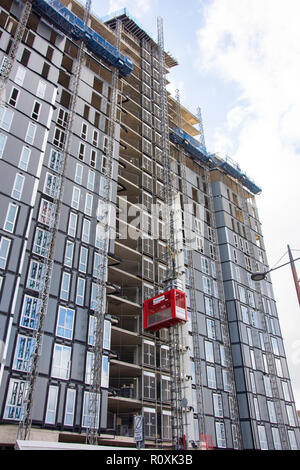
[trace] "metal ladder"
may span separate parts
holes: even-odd
[[[258,295],[259,312],[261,313],[262,327],[264,334],[264,341],[266,349],[266,355],[269,375],[277,420],[279,433],[283,450],[289,450],[289,443],[280,401],[280,396],[277,379],[277,374],[270,336],[267,326],[266,317],[262,300],[262,294],[259,282],[256,281],[255,290]],[[251,231],[249,224],[249,212],[246,197],[241,196],[242,202],[242,210],[245,230],[249,248],[250,259],[252,260],[252,265],[256,263],[255,253],[253,247]]]
[[[189,283],[190,303],[192,327],[193,349],[194,358],[196,394],[198,407],[197,415],[199,432],[199,440],[202,433],[205,434],[205,425],[204,406],[202,384],[201,361],[199,341],[196,298],[195,283],[195,277],[193,255],[193,250],[188,248],[186,251],[187,259],[189,270]],[[181,174],[183,205],[188,204],[189,202],[187,190],[186,173],[186,168],[183,153],[180,146],[177,144]],[[180,130],[182,127],[181,111],[180,102],[180,94],[178,89],[176,90],[177,118],[177,124]]]
[[[79,84],[84,57],[84,45],[82,41],[79,48],[77,61],[75,63],[73,78],[73,82],[71,86],[73,90],[69,117],[66,132],[66,137],[63,150],[61,170],[57,178],[58,183],[56,191],[53,195],[53,201],[48,215],[49,229],[49,234],[47,238],[46,253],[43,264],[42,285],[39,294],[37,321],[37,328],[33,333],[33,338],[34,344],[30,359],[29,367],[26,376],[26,381],[23,394],[22,403],[23,410],[18,429],[18,439],[29,439],[32,422],[32,410],[34,398],[35,387],[38,375],[38,366],[41,353],[45,317],[47,313],[49,296],[53,267],[56,236],[59,224],[64,187],[65,172],[71,146],[72,131],[78,94]],[[91,1],[88,0],[85,7],[84,20],[86,24],[89,17]],[[28,8],[26,3],[24,9]]]
[[[91,371],[91,382],[88,406],[88,426],[86,432],[86,442],[92,445],[96,445],[98,441],[98,430],[99,426],[98,421],[100,414],[101,388],[103,349],[103,340],[104,322],[106,310],[106,285],[108,273],[108,256],[110,231],[109,222],[109,207],[111,200],[113,161],[115,138],[115,125],[117,117],[118,93],[119,95],[118,84],[119,74],[117,69],[113,70],[112,80],[111,103],[108,130],[108,140],[107,161],[104,176],[104,184],[102,201],[105,206],[105,212],[102,219],[98,223],[102,230],[104,238],[102,246],[98,248],[99,258],[99,262],[97,274],[97,289],[95,315],[94,342],[92,347],[93,357],[93,361]],[[115,47],[119,52],[122,30],[122,22],[117,19],[115,34]]]
[[[165,69],[164,35],[163,30],[163,21],[160,16],[157,20],[158,42],[159,86],[160,90],[162,147],[162,157],[164,169],[164,182],[165,220],[165,225],[167,232],[166,236],[168,245],[167,254],[167,268],[165,286],[169,288],[177,287],[177,276],[175,264],[175,253],[177,249],[177,245],[174,227],[174,199],[175,195],[174,184],[174,176],[171,166],[171,162],[169,132],[168,107],[166,86]],[[172,423],[172,439],[174,447],[177,449],[183,448],[183,441],[184,431],[182,401],[183,397],[182,383],[183,375],[182,365],[183,365],[182,357],[183,352],[180,337],[180,326],[176,325],[169,328],[170,373],[171,375],[171,401]]]
[[[10,75],[13,66],[15,61],[17,52],[24,35],[29,17],[32,10],[32,6],[33,0],[27,0],[24,5],[21,14],[17,27],[9,52],[2,65],[0,72],[0,103],[5,101],[5,95],[6,85]]]

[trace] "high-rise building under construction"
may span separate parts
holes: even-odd
[[[124,10],[101,20],[91,13],[90,2],[43,0],[26,1],[0,0],[0,70],[1,92],[0,119],[0,327],[1,352],[0,377],[0,442],[3,447],[25,439],[134,447],[134,417],[142,415],[145,446],[159,448],[300,449],[300,433],[271,280],[252,282],[251,273],[268,269],[262,233],[254,198],[261,190],[229,157],[224,160],[206,150],[200,113],[195,116],[181,105],[179,94],[174,98],[166,91],[166,74],[177,62],[164,48],[162,19],[158,19],[158,37],[156,41]],[[152,307],[164,302],[164,310],[149,318],[143,302],[153,298]],[[164,317],[183,292],[186,301],[175,309],[179,318]]]

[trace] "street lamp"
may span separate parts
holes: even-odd
[[[287,265],[291,265],[292,272],[296,289],[298,300],[300,306],[300,286],[299,281],[294,263],[296,261],[300,259],[300,257],[293,259],[290,247],[287,245],[290,261],[281,265],[264,272],[258,272],[254,273],[251,275],[251,279],[255,281],[260,281],[265,279],[267,274],[280,268]]]

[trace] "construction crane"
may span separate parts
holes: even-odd
[[[47,312],[52,273],[54,258],[55,244],[59,223],[63,197],[65,173],[71,147],[72,133],[79,88],[82,67],[84,62],[85,50],[84,42],[81,41],[78,52],[78,56],[74,66],[74,70],[70,87],[72,91],[72,96],[69,117],[66,130],[66,136],[62,156],[62,162],[61,171],[58,176],[57,189],[53,197],[50,211],[47,215],[49,223],[49,230],[47,238],[46,253],[43,264],[42,279],[41,288],[39,292],[39,296],[37,314],[37,327],[33,334],[33,348],[26,377],[22,403],[23,410],[18,429],[18,439],[24,440],[29,439],[32,422],[32,410],[34,399],[35,386],[37,381],[39,360],[41,353],[44,326],[44,322]],[[84,11],[84,23],[87,24],[90,16],[91,0],[87,0]],[[27,12],[21,16],[21,22],[28,17],[28,10],[30,2],[26,2],[24,8]]]
[[[113,165],[115,136],[115,125],[117,120],[118,88],[119,72],[115,68],[112,75],[111,103],[108,130],[108,138],[107,161],[104,174],[104,183],[102,195],[102,202],[105,214],[98,222],[103,236],[102,246],[98,249],[99,257],[99,261],[97,277],[97,289],[95,313],[94,342],[92,349],[93,355],[93,362],[91,372],[91,385],[88,412],[89,420],[86,432],[86,442],[92,445],[96,445],[98,440],[98,419],[100,410],[103,351],[103,339],[104,321],[106,310],[106,289],[108,262],[109,241],[110,235],[109,214],[111,198]],[[122,22],[117,19],[115,34],[115,48],[119,52],[122,30]]]

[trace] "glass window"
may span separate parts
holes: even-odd
[[[72,267],[73,262],[74,244],[74,243],[68,240],[67,240],[65,249],[64,264],[69,267]]]
[[[63,164],[63,154],[57,151],[58,150],[51,149],[48,166],[49,166],[49,168],[57,172],[57,173],[61,173]]]
[[[94,360],[94,353],[89,351],[87,351],[86,355],[86,359],[85,378],[85,383],[87,384],[91,384],[92,382],[92,372]]]
[[[76,166],[75,172],[75,176],[74,180],[77,184],[81,185],[82,183],[83,170],[83,166],[82,165],[77,163]]]
[[[94,344],[95,336],[94,338],[95,326],[96,318],[94,315],[90,315],[89,320],[88,340],[88,342],[89,345],[94,345]]]
[[[43,274],[43,263],[38,262],[32,260],[30,264],[27,281],[27,287],[34,290],[40,290],[42,286]]]
[[[8,208],[4,225],[3,229],[8,232],[13,233],[14,232],[15,224],[17,216],[18,211],[18,207],[16,204],[12,203],[10,203],[8,207]]]
[[[253,399],[254,403],[254,407],[256,420],[260,421],[260,413],[258,400],[255,396]]]
[[[296,426],[295,418],[294,416],[293,409],[292,405],[286,405],[286,409],[288,418],[288,422],[290,426]]]
[[[67,426],[73,426],[75,408],[76,390],[72,389],[67,389],[67,393],[65,410],[64,425]]]
[[[225,431],[225,427],[224,423],[217,422],[215,423],[216,427],[216,430],[217,446],[221,448],[226,448],[226,440]]]
[[[91,216],[92,214],[93,196],[91,194],[87,193],[86,195],[85,206],[85,214]]]
[[[15,177],[15,179],[13,189],[11,195],[12,198],[19,200],[21,199],[23,188],[25,178],[24,175],[17,173]]]
[[[35,101],[33,105],[32,113],[31,115],[32,119],[37,120],[38,120],[41,107],[41,104],[39,102]]]
[[[212,366],[207,366],[207,373],[208,387],[211,388],[216,388],[216,379],[215,368]]]
[[[33,338],[29,336],[18,335],[13,364],[13,368],[20,371],[27,371],[29,370],[31,355],[33,352],[35,343]]]
[[[25,295],[22,310],[20,322],[20,326],[32,329],[36,329],[37,328],[38,316],[37,318],[38,312],[39,299],[38,298]]]
[[[82,241],[86,243],[89,243],[90,233],[90,221],[86,219],[83,219],[82,230]]]
[[[214,316],[213,303],[213,299],[208,297],[204,296],[205,303],[205,307],[206,313],[207,315]]]
[[[52,367],[52,371],[51,373],[52,377],[63,379],[69,379],[70,372],[71,358],[71,348],[67,346],[60,344],[55,344],[54,347]]]
[[[95,394],[90,392],[84,392],[83,414],[82,417],[82,427],[86,428],[90,426],[97,428],[98,428],[99,424],[99,419],[100,401],[100,397],[98,394],[96,400],[94,400],[95,396]],[[92,399],[94,403],[95,401],[96,413],[96,419],[93,412],[90,416],[89,413],[95,407],[91,406],[91,401]]]
[[[0,127],[5,130],[8,131],[10,130],[11,125],[14,114],[14,112],[13,111],[9,109],[4,107],[5,106],[0,106]]]
[[[95,179],[95,172],[91,170],[88,171],[87,188],[91,191],[95,190],[94,189]]]
[[[19,85],[22,86],[23,84],[26,73],[26,69],[20,66],[19,66],[16,73],[14,81]]]
[[[76,236],[77,218],[77,214],[76,214],[72,212],[71,211],[69,219],[68,234],[69,236],[74,237]]]
[[[48,398],[47,405],[46,415],[45,419],[45,423],[50,424],[55,424],[56,418],[57,399],[58,397],[58,386],[54,386],[50,385],[49,388]]]
[[[56,335],[67,339],[72,339],[73,333],[73,327],[74,323],[75,311],[69,308],[59,306],[57,324],[56,331]]]
[[[295,432],[292,430],[288,430],[288,434],[291,450],[298,450],[298,448],[295,436]]]
[[[210,362],[214,363],[214,356],[213,343],[211,342],[205,341],[205,353],[206,359],[209,363]]]
[[[203,276],[203,288],[205,293],[209,295],[212,295],[212,280],[210,278]]]
[[[80,251],[79,266],[79,271],[84,272],[86,272],[87,267],[88,255],[88,249],[84,247],[81,247]]]
[[[24,146],[22,150],[19,162],[19,168],[25,171],[27,171],[28,166],[31,152],[30,148]]]
[[[273,337],[271,337],[271,340],[273,352],[275,355],[279,355],[280,353],[279,354],[279,349],[278,345],[277,338]]]
[[[214,412],[215,416],[218,417],[222,418],[223,416],[223,409],[222,398],[221,394],[213,394]]]
[[[271,428],[272,432],[272,434],[274,446],[275,451],[276,450],[282,450],[281,442],[278,428],[273,427]]]
[[[27,129],[26,135],[25,138],[25,142],[31,145],[33,144],[35,136],[37,126],[34,124],[30,122],[29,123]]]
[[[108,356],[104,355],[102,355],[102,366],[101,383],[101,387],[108,388],[109,384],[109,360]]]
[[[51,225],[54,219],[55,207],[55,205],[47,200],[43,199],[42,198],[41,202],[39,214],[38,219],[38,221],[46,225]]]
[[[73,188],[73,193],[72,197],[71,206],[75,209],[79,209],[80,199],[80,189],[76,187]]]
[[[105,349],[110,350],[111,340],[111,322],[106,320],[104,321],[104,325],[103,344],[103,348]]]
[[[224,390],[228,392],[231,392],[232,390],[232,385],[231,381],[230,372],[227,370],[222,370],[223,380]]]
[[[63,149],[65,141],[66,135],[66,133],[62,130],[58,128],[55,128],[53,139],[53,144],[58,147],[62,149]]]
[[[256,393],[256,388],[255,377],[253,372],[251,372],[249,373],[250,379],[251,389],[253,393]]]
[[[50,239],[50,233],[46,231],[39,228],[37,228],[35,234],[35,236],[33,246],[33,252],[43,257],[47,255],[48,251],[48,247]]]
[[[0,159],[3,155],[3,154],[7,138],[7,136],[4,136],[6,135],[0,133]]]
[[[71,276],[69,273],[65,272],[63,272],[62,277],[61,285],[60,298],[63,300],[68,301],[69,295],[70,284]]]
[[[41,80],[40,80],[38,84],[38,86],[36,92],[36,96],[39,98],[43,99],[45,95],[46,89],[46,83]]]
[[[207,336],[212,339],[216,339],[216,335],[215,324],[214,320],[206,319],[207,325]]]
[[[22,416],[22,400],[26,385],[24,381],[16,379],[11,379],[9,385],[5,409],[4,414],[4,419],[15,420],[20,420]]]
[[[263,425],[259,425],[258,427],[257,425],[258,431],[260,444],[261,450],[268,450],[268,445],[267,441],[265,428]]]
[[[267,400],[267,404],[269,413],[270,422],[273,423],[277,423],[276,413],[275,411],[275,407],[273,402],[269,400]]]
[[[80,277],[78,277],[77,284],[76,303],[81,306],[85,305],[84,304],[85,288],[85,279]]]
[[[90,307],[93,311],[94,310],[97,308],[97,297],[98,287],[96,283],[92,283],[91,294],[90,303]]]
[[[284,398],[287,401],[291,401],[291,395],[290,397],[289,387],[287,382],[282,381],[282,386]]]
[[[272,390],[271,385],[270,378],[266,376],[263,376],[263,378],[265,389],[266,396],[271,397],[272,397]]]

